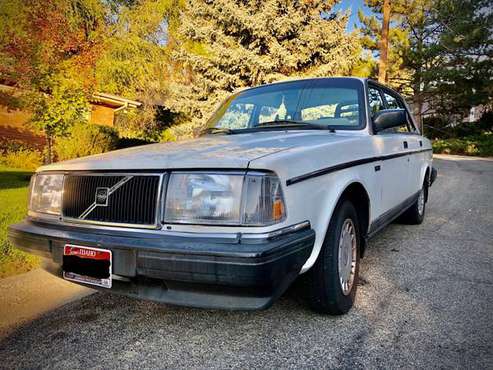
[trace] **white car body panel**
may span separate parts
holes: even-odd
[[[102,154],[70,160],[40,167],[37,171],[54,170],[72,171],[89,170],[125,170],[207,168],[214,168],[245,169],[252,160],[299,146],[314,146],[323,144],[327,137],[316,131],[275,131],[273,132],[264,132],[248,133],[240,135],[212,135],[193,140],[189,140],[178,142],[153,144],[114,151]]]
[[[361,159],[403,153],[402,143],[403,137],[409,141],[412,135],[370,135],[361,136],[346,132],[335,134],[320,131],[319,136],[326,137],[322,144],[309,146],[302,144],[298,147],[253,160],[248,168],[257,169],[270,169],[277,173],[285,187],[284,191],[287,204],[288,219],[285,224],[294,224],[308,219],[316,233],[316,239],[313,252],[303,268],[302,272],[308,270],[314,263],[319,254],[332,213],[342,192],[351,184],[355,182],[362,184],[367,191],[370,201],[370,220],[369,224],[388,210],[397,205],[420,189],[426,169],[431,167],[431,154],[421,153],[356,166],[304,181],[287,187],[286,180],[307,173],[339,164]],[[420,137],[426,148],[431,150],[431,143],[427,139]],[[420,172],[412,172],[411,163],[420,168]],[[375,166],[381,166],[380,172],[375,172]],[[407,152],[414,151],[408,147]],[[416,181],[410,181],[413,176]]]
[[[431,142],[418,134],[385,134],[373,135],[368,124],[362,130],[331,132],[327,130],[292,130],[262,131],[232,135],[210,135],[199,139],[173,143],[155,144],[116,151],[104,154],[67,161],[41,167],[38,171],[126,170],[220,169],[266,170],[275,172],[280,178],[285,198],[287,217],[281,223],[265,227],[230,227],[195,225],[163,225],[162,233],[171,231],[223,233],[257,233],[268,232],[308,220],[316,233],[316,241],[311,255],[299,273],[305,272],[315,263],[322,246],[333,211],[344,190],[352,183],[360,183],[365,189],[370,200],[369,224],[420,190],[427,170],[431,170],[432,161]],[[289,180],[323,169],[366,159],[367,162],[311,178],[289,185]],[[408,148],[403,148],[406,140]]]

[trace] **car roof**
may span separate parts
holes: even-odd
[[[287,83],[291,83],[300,81],[321,80],[356,80],[365,83],[365,81],[373,81],[367,78],[348,76],[336,76],[334,77],[304,77],[290,78],[282,80],[250,87],[241,88],[234,91],[234,93],[237,93],[262,87]]]

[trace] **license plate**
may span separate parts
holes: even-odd
[[[112,284],[111,274],[112,268],[112,254],[111,250],[66,244],[64,247],[63,262],[63,279],[107,288],[111,288]]]

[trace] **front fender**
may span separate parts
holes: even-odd
[[[429,177],[431,175],[432,167],[432,159],[429,159],[425,157],[425,159],[421,164],[419,173],[420,175],[420,180],[419,184],[424,184],[425,178],[427,176],[427,172]]]
[[[365,176],[366,168],[352,169],[337,172],[323,176],[310,179],[287,187],[287,194],[286,198],[292,202],[288,204],[288,209],[298,214],[300,219],[308,219],[316,234],[315,242],[311,254],[302,268],[301,273],[303,273],[310,269],[315,263],[322,248],[329,224],[336,206],[344,192],[352,183],[360,183],[365,189],[370,198],[370,209],[369,211],[371,219],[371,204],[375,203],[377,199],[372,199],[371,194],[379,194],[379,191],[368,191],[375,184],[369,184],[367,180],[369,177]]]

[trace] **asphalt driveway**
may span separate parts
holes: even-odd
[[[348,315],[341,317],[320,316],[309,311],[304,304],[299,284],[291,289],[269,310],[258,312],[230,312],[180,308],[99,293],[88,296],[51,311],[32,321],[21,325],[0,341],[0,368],[119,368],[411,368],[493,368],[493,161],[456,157],[443,157],[435,160],[440,175],[432,189],[425,222],[421,226],[392,225],[372,240],[362,265],[362,279],[355,308]]]

